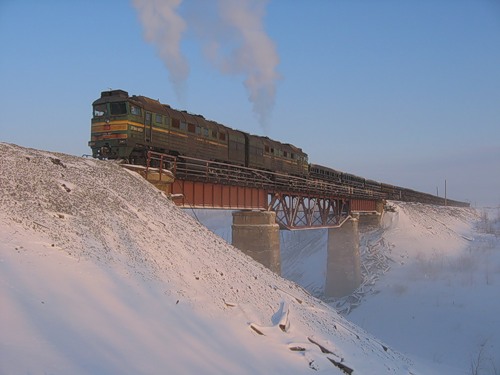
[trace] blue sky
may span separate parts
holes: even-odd
[[[0,98],[4,108],[0,113],[0,140],[30,147],[79,155],[91,153],[87,145],[90,134],[91,104],[103,90],[121,88],[132,94],[149,96],[180,109],[186,109],[232,127],[297,145],[309,154],[310,161],[377,180],[443,195],[446,179],[449,198],[469,201],[476,205],[500,205],[500,1],[494,0],[272,0],[260,5],[262,30],[273,50],[266,52],[264,58],[276,55],[277,60],[272,72],[274,94],[268,104],[265,123],[255,112],[244,84],[246,72],[236,69],[221,70],[206,56],[207,34],[218,34],[221,51],[228,57],[238,48],[239,36],[221,26],[215,0],[184,0],[177,12],[186,24],[179,49],[189,70],[180,90],[172,82],[172,76],[161,56],[157,44],[145,40],[145,29],[133,3],[125,1],[1,0],[0,5]],[[245,0],[233,0],[233,4],[244,4]]]

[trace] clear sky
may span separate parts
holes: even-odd
[[[165,0],[160,7],[157,0],[115,1],[0,0],[0,97],[3,108],[0,112],[0,140],[24,146],[78,155],[89,154],[91,104],[103,90],[121,88],[132,94],[152,97],[179,109],[186,109],[231,127],[297,145],[309,154],[310,161],[377,180],[444,196],[444,180],[449,198],[469,201],[475,205],[500,205],[500,0],[271,0],[263,3],[256,0]]]

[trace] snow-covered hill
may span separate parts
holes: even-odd
[[[299,286],[277,276],[241,253],[177,208],[162,194],[138,176],[112,163],[41,151],[0,143],[0,299],[0,374],[302,374],[312,372],[342,374],[419,373],[409,360],[340,316],[328,305],[312,297]]]
[[[140,177],[112,163],[0,144],[0,374],[166,374],[302,374],[306,373],[353,374],[498,374],[500,367],[500,210],[493,209],[480,217],[472,210],[392,202],[396,211],[385,213],[381,229],[364,231],[360,237],[365,281],[359,291],[343,300],[324,303],[305,292],[302,287],[321,298],[325,277],[326,231],[281,232],[283,275],[296,283],[280,278],[224,242],[230,239],[231,213],[203,210],[185,213]],[[200,221],[222,237],[216,236],[196,221]],[[336,306],[348,319],[338,315],[331,306]]]

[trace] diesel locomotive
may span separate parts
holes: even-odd
[[[174,109],[168,105],[144,96],[130,96],[125,90],[111,90],[101,92],[101,97],[93,102],[93,114],[91,122],[91,139],[88,144],[94,158],[105,159],[122,159],[132,164],[145,164],[148,150],[180,157],[188,157],[224,163],[296,176],[326,181],[381,193],[388,199],[419,202],[442,205],[446,203],[444,199],[433,195],[383,183],[315,164],[309,164],[307,155],[301,148],[262,136],[254,135],[206,119],[201,115]],[[467,203],[447,200],[447,205],[468,206]]]
[[[101,97],[93,103],[93,113],[90,145],[94,158],[124,159],[133,164],[144,164],[147,151],[153,151],[178,156],[186,156],[258,169],[281,172],[299,176],[307,176],[309,167],[307,154],[297,147],[261,136],[252,135],[242,131],[236,130],[207,119],[202,116],[174,109],[156,100],[141,96],[130,96],[123,89],[101,92]]]

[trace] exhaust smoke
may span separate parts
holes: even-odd
[[[267,131],[269,118],[275,103],[276,86],[280,76],[276,69],[280,61],[274,44],[264,30],[263,21],[267,0],[183,0],[183,17],[177,12],[182,0],[134,0],[134,4],[138,10],[147,40],[157,45],[160,57],[164,60],[178,96],[183,92],[181,88],[189,73],[188,63],[180,51],[181,38],[188,28],[202,44],[206,58],[223,74],[244,76],[243,82],[254,111],[262,127]]]
[[[133,0],[134,5],[139,14],[139,17],[144,28],[145,39],[149,42],[153,43],[157,46],[159,55],[165,64],[170,74],[169,78],[179,99],[183,97],[185,82],[189,73],[189,66],[180,49],[180,44],[182,36],[186,28],[186,24],[183,18],[178,15],[176,11],[182,0]]]

